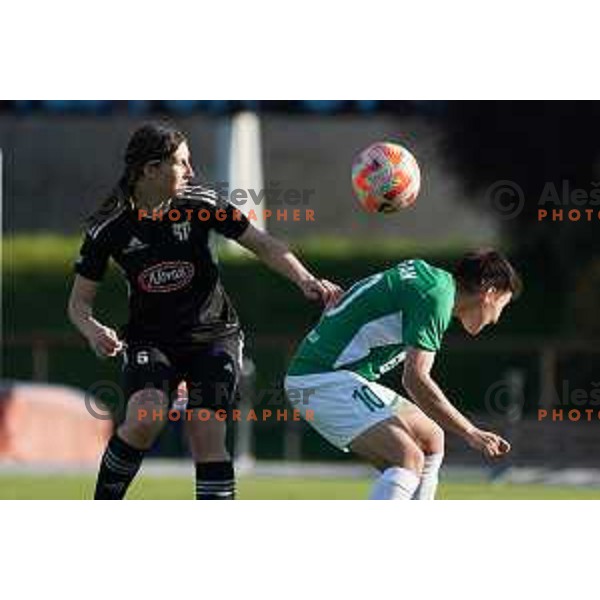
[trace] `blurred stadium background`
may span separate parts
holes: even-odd
[[[97,382],[118,382],[118,363],[97,360],[67,320],[65,309],[84,218],[119,178],[123,149],[132,130],[144,121],[167,117],[188,133],[195,166],[208,181],[228,181],[231,187],[264,187],[268,190],[308,190],[315,222],[268,219],[267,230],[291,243],[317,272],[344,285],[405,258],[421,257],[447,267],[467,248],[495,244],[510,254],[525,278],[525,293],[496,328],[471,341],[454,324],[436,366],[436,376],[455,404],[480,421],[500,428],[514,442],[514,454],[503,465],[487,466],[458,440],[448,436],[448,457],[441,497],[600,497],[598,402],[595,397],[600,331],[600,241],[598,216],[589,221],[538,221],[538,202],[549,183],[559,191],[563,209],[596,207],[573,203],[563,184],[590,193],[600,176],[600,104],[588,102],[294,101],[0,101],[0,148],[2,152],[2,384],[0,404],[0,497],[90,497],[95,463],[111,422],[90,418],[83,399],[94,384],[105,402],[115,401],[106,385],[99,391]],[[318,316],[318,308],[307,304],[292,286],[243,253],[224,245],[220,250],[224,283],[240,314],[246,334],[247,375],[241,391],[245,407],[288,408],[281,394],[281,377],[294,347]],[[329,446],[304,423],[270,421],[236,425],[233,436],[242,474],[241,498],[360,498],[366,495],[368,471]],[[412,149],[423,170],[423,187],[416,206],[395,216],[364,215],[351,195],[350,164],[357,151],[377,140],[397,141]],[[191,497],[191,470],[178,422],[169,424],[128,497]],[[106,323],[124,323],[127,292],[117,273],[110,272],[101,289],[96,310]],[[563,421],[538,420],[540,409],[563,409]],[[593,409],[593,419],[569,420],[568,410]],[[291,209],[267,191],[267,209]],[[512,182],[512,190],[491,198],[489,190],[499,190],[499,182]],[[385,382],[398,389],[399,376]]]

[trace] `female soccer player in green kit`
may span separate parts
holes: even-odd
[[[431,370],[443,336],[453,316],[459,320],[468,333],[475,336],[487,325],[496,323],[507,305],[521,290],[520,278],[506,258],[496,251],[481,251],[466,254],[451,273],[433,266],[422,260],[409,260],[358,282],[343,295],[336,306],[325,311],[320,321],[301,343],[288,370],[285,385],[290,400],[302,397],[305,401],[293,404],[322,436],[339,449],[352,451],[376,467],[382,473],[373,488],[371,499],[434,499],[444,452],[444,430],[458,434],[472,447],[492,459],[508,453],[511,445],[497,434],[477,428],[453,406],[431,376]],[[402,382],[413,403],[376,382],[379,376],[404,362]]]

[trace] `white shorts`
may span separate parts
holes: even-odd
[[[370,381],[352,371],[340,370],[325,373],[294,376],[287,376],[284,383],[289,402],[322,436],[339,449],[346,451],[353,440],[362,433],[376,424],[393,416],[403,405],[408,406],[410,402],[392,390],[375,382]]]

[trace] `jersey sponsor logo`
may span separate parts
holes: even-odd
[[[136,237],[134,235],[130,240],[127,246],[123,249],[122,253],[125,254],[131,253],[131,252],[143,249],[148,247],[148,244],[144,243]]]
[[[181,289],[189,284],[193,279],[195,272],[195,268],[193,264],[188,262],[175,261],[177,262],[163,262],[144,270],[138,277],[138,284],[143,291],[150,293],[159,293],[170,292]]]

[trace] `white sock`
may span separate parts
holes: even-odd
[[[371,493],[370,500],[410,500],[419,484],[419,476],[413,471],[400,467],[392,467],[385,470],[376,482]]]
[[[424,464],[421,476],[421,479],[412,499],[415,500],[434,500],[439,478],[439,470],[443,461],[444,455],[442,452],[425,456]]]

